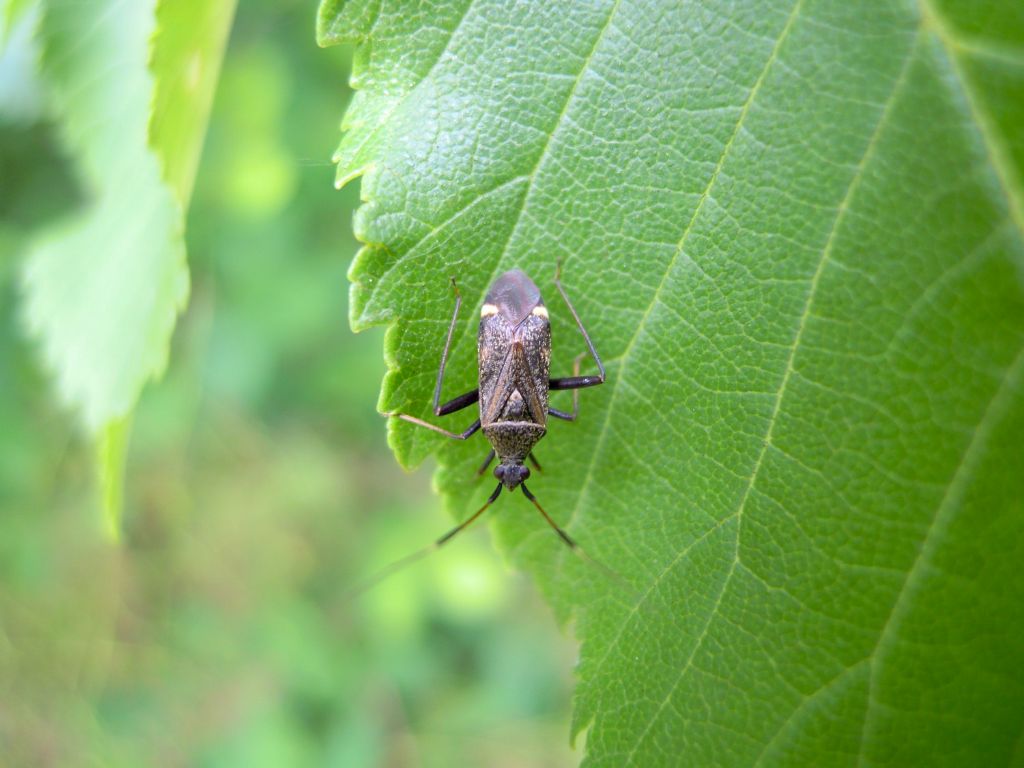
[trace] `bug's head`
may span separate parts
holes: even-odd
[[[521,464],[499,464],[494,470],[494,476],[501,481],[505,488],[511,491],[523,482],[530,477],[530,469]]]

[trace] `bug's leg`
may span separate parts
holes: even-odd
[[[347,590],[347,597],[353,598],[365,592],[391,576],[401,571],[409,565],[425,557],[445,544],[480,517],[498,497],[502,490],[503,485],[499,482],[497,486],[482,507],[467,519],[429,545],[393,563],[378,571],[369,578]]]
[[[571,413],[549,407],[548,414],[557,418],[568,421],[575,421],[579,414],[579,386],[573,389],[573,408]],[[574,359],[573,370],[573,378],[578,380],[581,360],[586,353],[582,353]]]
[[[563,298],[583,337],[589,352],[593,359],[599,371],[599,376],[583,376],[575,375],[567,378],[551,379],[548,387],[553,390],[563,390],[584,388],[604,383],[606,375],[604,366],[579,316],[566,293],[560,281],[561,265],[559,261],[554,281],[557,288]]]
[[[383,415],[387,417],[396,417],[408,422],[418,425],[455,439],[465,440],[480,428],[480,420],[478,419],[462,433],[454,433],[415,417],[404,413],[391,412]],[[475,389],[446,403],[439,408],[435,408],[436,415],[445,415],[462,409],[478,401],[478,390]]]
[[[492,448],[488,453],[484,461],[476,472],[477,478],[482,477],[488,468],[495,457],[495,450]]]
[[[523,482],[520,487],[528,500],[535,506],[546,521],[568,547],[582,559],[598,567],[610,578],[626,588],[629,592],[634,593],[633,588],[624,578],[613,569],[586,553],[572,537],[550,517]]]
[[[458,397],[440,406],[440,397],[447,361],[462,301],[461,294],[453,277],[451,282],[456,299],[455,306],[443,350],[434,390],[433,399],[433,408],[435,415],[443,415],[463,408],[477,401],[479,394],[475,391]]]
[[[549,380],[549,390],[569,390],[585,388],[599,385],[604,383],[605,379],[603,376],[581,376],[577,377],[568,377]]]
[[[499,482],[495,489],[481,508],[470,517],[441,537],[435,542],[434,547],[439,547],[446,543],[476,520],[498,497],[502,491],[503,485]]]
[[[578,545],[569,535],[566,531],[559,526],[548,514],[539,503],[532,493],[527,488],[524,482],[520,486],[527,499],[536,507],[547,522],[554,530],[562,540],[566,544],[572,549],[576,549]]]
[[[453,277],[452,284],[456,297],[455,307],[448,331],[437,376],[433,397],[433,412],[438,416],[446,415],[460,410],[477,402],[479,398],[479,391],[475,389],[457,397],[443,404],[439,404],[441,392],[447,361],[461,303],[461,295]],[[409,415],[398,413],[388,413],[384,416],[395,416],[404,420],[438,432],[454,439],[466,439],[478,429],[480,425],[479,419],[464,432],[460,434],[453,433]]]
[[[479,398],[479,394],[478,389],[474,389],[447,402],[439,407],[435,404],[434,411],[437,416],[441,416],[453,413],[477,402]]]
[[[397,413],[390,413],[385,416],[394,416],[410,423],[426,428],[453,439],[460,440],[466,440],[480,429],[481,424],[479,419],[475,420],[468,428],[461,433],[456,433],[449,431],[413,416],[407,414]]]
[[[454,433],[410,415],[401,413],[389,413],[385,416],[394,416],[403,420],[438,432],[454,439],[466,439],[480,428],[480,419],[476,420],[467,430],[460,434]],[[478,390],[474,389],[470,392],[464,394],[435,409],[437,415],[442,416],[462,409],[478,401]]]
[[[542,467],[535,457],[532,451],[528,455],[529,460],[538,472],[544,472]]]

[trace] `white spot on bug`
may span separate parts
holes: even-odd
[[[498,309],[496,305],[489,303],[485,303],[481,308],[481,317],[485,317],[492,316],[498,313]]]
[[[538,305],[533,309],[531,314],[546,319],[549,317],[546,307],[542,305]]]

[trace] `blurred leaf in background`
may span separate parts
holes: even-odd
[[[193,295],[174,338],[166,377],[145,390],[134,420],[126,470],[124,536],[116,549],[98,535],[92,518],[93,448],[54,399],[36,350],[20,324],[16,258],[33,230],[78,204],[73,172],[48,112],[2,121],[0,359],[0,761],[4,766],[149,765],[252,766],[565,766],[576,762],[566,740],[573,645],[559,637],[525,580],[505,573],[483,530],[352,601],[345,590],[379,567],[426,544],[449,525],[424,476],[404,477],[385,446],[385,424],[374,411],[382,365],[379,332],[355,337],[348,331],[345,272],[356,245],[349,232],[358,190],[333,191],[331,162],[350,51],[315,48],[308,3],[259,0],[238,8],[185,228]]]
[[[106,527],[113,540],[119,536],[122,472],[131,412],[144,383],[163,371],[176,318],[188,299],[188,279],[183,235],[184,217],[235,0],[165,4],[138,2],[121,6],[114,0],[85,4],[50,0],[41,7],[38,33],[42,78],[63,144],[84,190],[81,209],[35,235],[25,262],[24,313],[62,398],[97,442]]]

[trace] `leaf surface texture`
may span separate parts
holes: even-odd
[[[616,568],[637,591],[631,594],[569,554],[520,494],[502,499],[492,516],[501,543],[537,580],[560,617],[573,620],[582,644],[575,724],[587,734],[586,766],[1007,764],[1020,760],[1024,611],[1024,451],[1024,198],[1021,181],[1024,71],[1024,17],[1016,5],[870,2],[623,2],[511,5],[477,1],[427,3],[323,3],[320,42],[356,42],[356,95],[337,156],[339,183],[361,175],[364,199],[355,230],[366,245],[351,269],[353,327],[390,323],[380,407],[434,420],[429,401],[453,301],[447,279],[456,276],[466,301],[445,383],[448,399],[475,386],[475,314],[492,279],[513,266],[525,269],[541,286],[553,320],[553,376],[566,375],[584,345],[550,280],[561,258],[565,283],[607,364],[609,383],[581,394],[581,421],[552,424],[537,453],[546,470],[531,489],[592,555]],[[492,485],[473,483],[484,441],[456,444],[392,419],[391,444],[406,466],[438,451],[440,489],[459,518],[477,507]],[[471,410],[445,419],[458,432],[477,415]]]

